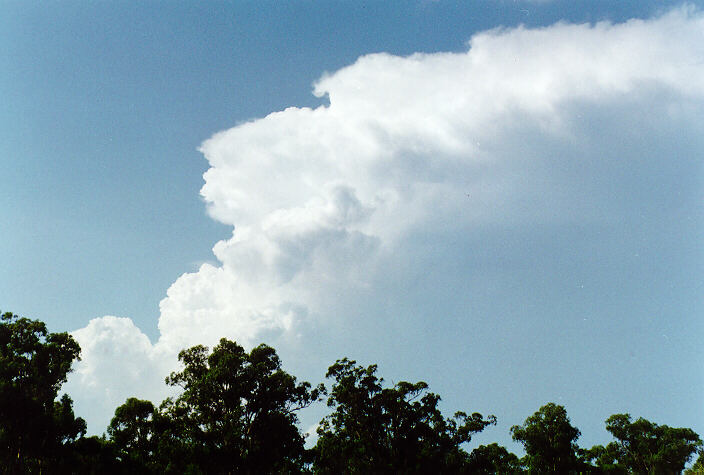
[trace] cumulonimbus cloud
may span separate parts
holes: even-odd
[[[184,274],[171,285],[160,304],[159,339],[152,344],[130,320],[102,316],[73,333],[83,348],[83,358],[71,380],[77,401],[103,401],[108,412],[130,394],[159,394],[163,374],[174,365],[176,352],[185,347],[228,337],[249,344],[281,338],[304,338],[336,311],[335,298],[357,289],[373,293],[373,284],[384,279],[386,256],[404,249],[408,236],[423,230],[440,234],[476,224],[526,219],[537,220],[609,219],[607,209],[574,204],[572,191],[529,163],[541,163],[541,144],[551,140],[563,143],[586,141],[578,119],[581,109],[628,102],[636,114],[649,107],[643,93],[679,104],[704,101],[704,15],[686,6],[649,21],[635,20],[619,24],[560,24],[538,29],[498,29],[473,35],[465,52],[421,54],[401,57],[380,53],[361,57],[352,65],[322,76],[314,87],[314,95],[329,97],[329,104],[313,109],[292,107],[217,133],[200,146],[209,166],[201,192],[212,218],[234,227],[232,237],[213,246],[219,265],[203,264],[197,272]],[[144,377],[161,373],[153,389],[146,389]],[[541,206],[524,205],[538,195]]]

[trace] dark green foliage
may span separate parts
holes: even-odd
[[[624,475],[628,473],[624,466],[618,463],[618,452],[615,445],[610,444],[605,447],[600,445],[596,445],[590,449],[583,451],[584,459],[592,463],[593,471],[596,473],[600,473],[616,475]]]
[[[496,423],[494,417],[483,418],[481,414],[475,413],[470,416],[462,412],[456,413],[453,418],[444,418],[437,407],[440,398],[435,394],[426,392],[427,384],[423,382],[414,383],[400,382],[392,388],[383,388],[383,379],[377,378],[375,365],[365,368],[348,359],[341,359],[328,369],[327,377],[336,380],[327,403],[335,411],[322,421],[318,431],[319,438],[313,450],[313,471],[320,473],[453,473],[461,470],[466,460],[466,453],[460,448],[460,444],[469,441],[472,435],[483,430],[487,425]]]
[[[699,456],[696,461],[691,468],[684,471],[685,475],[704,475],[704,451],[701,447],[699,450]]]
[[[665,425],[658,425],[641,417],[632,423],[630,414],[614,414],[606,420],[606,428],[617,440],[604,446],[595,446],[588,452],[591,459],[595,461],[596,466],[609,473],[662,474],[670,474],[681,473],[687,463],[697,451],[702,449],[702,441],[695,432],[687,428],[672,428]]]
[[[157,426],[158,416],[153,405],[150,401],[129,398],[125,403],[116,409],[115,414],[108,427],[107,431],[114,446],[117,458],[122,468],[133,473],[148,473],[157,470],[156,457],[158,437]]]
[[[280,361],[273,348],[262,344],[247,354],[243,348],[234,342],[222,339],[209,356],[207,348],[198,345],[182,352],[178,356],[185,366],[183,371],[170,374],[167,384],[181,386],[185,391],[175,400],[166,400],[159,411],[170,423],[161,428],[163,436],[162,448],[176,457],[170,461],[172,470],[208,473],[252,473],[297,472],[303,468],[304,440],[297,427],[296,411],[318,399],[320,389],[312,389],[309,383],[297,383],[295,378],[282,370]]]
[[[578,458],[578,448],[575,442],[580,435],[580,431],[571,425],[564,407],[553,403],[548,403],[540,408],[537,412],[528,418],[522,426],[512,426],[511,431],[513,439],[523,444],[526,452],[525,463],[530,473],[559,473],[563,474],[579,472],[582,466]]]
[[[488,474],[541,473],[679,474],[696,453],[700,458],[685,474],[704,474],[704,447],[698,435],[690,429],[661,426],[641,418],[633,422],[629,414],[616,414],[606,419],[606,427],[616,440],[584,451],[575,444],[581,432],[571,425],[564,407],[549,402],[522,424],[511,428],[513,439],[522,443],[527,454],[522,460],[497,443],[479,446],[468,455],[460,446],[497,419],[459,412],[446,419],[437,408],[441,397],[428,391],[427,383],[400,382],[388,389],[376,375],[376,365],[363,367],[345,358],[330,366],[326,376],[334,381],[327,403],[334,411],[320,422],[316,447],[305,452],[296,413],[325,394],[323,384],[314,389],[284,371],[274,349],[263,344],[247,352],[236,343],[223,338],[210,354],[205,346],[195,346],[178,354],[184,370],[170,374],[166,382],[184,388],[180,397],[167,399],[157,408],[149,401],[130,398],[117,409],[107,431],[109,437],[85,437],[85,422],[74,415],[70,396],[57,395],[81,349],[68,333],[49,333],[44,323],[4,313],[0,321],[0,473],[101,474],[237,474],[298,473],[457,473]]]
[[[10,313],[6,313],[1,316],[0,333],[0,459],[4,471],[11,473],[37,472],[50,469],[56,472],[61,471],[71,456],[71,444],[85,433],[86,426],[83,419],[74,417],[71,400],[66,394],[57,400],[58,392],[71,369],[72,362],[79,358],[80,348],[68,333],[49,333],[44,323],[23,318]]]
[[[523,470],[520,460],[515,454],[509,452],[506,448],[495,443],[488,445],[482,445],[476,448],[469,454],[465,472],[480,475],[507,474],[521,473]]]
[[[69,469],[66,473],[86,475],[95,475],[125,473],[133,473],[126,470],[122,470],[115,448],[111,441],[107,440],[103,437],[92,436],[90,437],[81,437],[72,444],[71,448],[72,452],[70,461],[67,465]]]

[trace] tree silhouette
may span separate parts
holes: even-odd
[[[55,471],[61,470],[71,455],[71,444],[85,433],[86,425],[83,419],[74,417],[71,398],[65,394],[57,400],[58,392],[70,372],[73,361],[79,358],[80,347],[68,333],[49,333],[44,323],[20,317],[11,313],[6,313],[1,316],[0,333],[0,459],[4,472],[13,473],[39,472],[50,468]]]
[[[181,454],[181,466],[206,473],[264,473],[301,471],[304,461],[304,440],[298,429],[296,412],[318,399],[321,388],[312,389],[308,382],[297,383],[296,378],[282,370],[280,360],[273,348],[262,344],[248,352],[234,342],[222,338],[210,355],[206,347],[199,345],[180,352],[179,359],[185,366],[182,371],[172,373],[167,379],[168,384],[181,386],[184,391],[176,400],[167,399],[161,406],[161,414],[170,420],[170,425],[162,429],[172,447],[170,451]]]
[[[553,403],[547,403],[531,416],[527,418],[523,425],[510,427],[513,439],[523,444],[526,452],[525,464],[532,473],[573,473],[579,470],[578,449],[576,441],[580,435],[580,431],[571,425],[564,407]]]
[[[630,414],[616,414],[609,417],[606,421],[606,428],[617,440],[604,446],[595,446],[588,452],[590,457],[595,460],[598,467],[614,472],[644,474],[670,474],[681,473],[687,463],[696,453],[702,449],[702,442],[698,435],[692,430],[687,428],[672,428],[665,425],[659,425],[642,418],[636,420],[632,422]]]
[[[327,377],[336,379],[327,403],[335,411],[323,420],[318,430],[319,439],[313,450],[314,470],[319,473],[432,473],[455,472],[463,468],[467,454],[460,448],[460,444],[469,441],[472,435],[495,423],[495,417],[457,412],[453,418],[445,418],[438,409],[439,395],[426,392],[428,385],[424,382],[415,383],[399,382],[392,388],[383,388],[383,379],[376,377],[376,364],[365,368],[346,358],[336,362],[327,372]]]

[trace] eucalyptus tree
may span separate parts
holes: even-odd
[[[659,425],[642,418],[632,421],[630,414],[615,414],[606,419],[606,429],[613,435],[616,440],[604,446],[595,446],[588,452],[590,456],[603,471],[616,473],[655,474],[680,474],[684,469],[686,464],[694,455],[702,450],[702,439],[690,428],[673,428],[666,425]]]
[[[551,402],[543,406],[535,413],[526,419],[523,425],[516,425],[510,428],[514,440],[523,444],[526,453],[524,463],[530,473],[574,473],[580,471],[582,467],[579,456],[580,452],[576,442],[581,432],[571,424],[564,407]]]
[[[465,472],[478,475],[511,474],[521,473],[523,469],[522,465],[518,456],[508,451],[505,447],[501,446],[496,443],[486,445],[481,445],[473,450],[469,455]]]
[[[317,431],[319,438],[313,450],[313,470],[318,473],[455,473],[462,470],[466,463],[467,454],[460,446],[471,439],[472,435],[495,423],[494,415],[484,418],[481,414],[458,412],[451,418],[444,417],[438,408],[440,396],[427,391],[428,385],[424,382],[400,382],[389,388],[384,388],[383,379],[376,376],[376,364],[366,367],[358,366],[355,361],[344,358],[328,368],[327,377],[335,379],[327,403],[334,411],[322,421]]]
[[[5,473],[21,473],[64,470],[73,452],[72,444],[86,433],[86,425],[83,419],[75,417],[71,398],[67,395],[58,396],[60,388],[66,381],[73,362],[79,358],[80,348],[76,341],[67,333],[50,333],[43,322],[20,317],[11,313],[3,313],[0,322],[0,462]]]
[[[282,369],[280,360],[274,349],[266,345],[257,346],[249,352],[233,341],[222,339],[210,354],[205,346],[199,345],[179,352],[179,360],[185,365],[182,371],[172,373],[166,380],[168,384],[182,387],[183,391],[176,399],[167,399],[160,407],[160,416],[170,422],[160,429],[165,439],[160,449],[177,455],[183,459],[172,461],[173,469],[207,473],[289,473],[302,471],[304,463],[304,438],[297,426],[297,411],[317,400],[323,388],[312,388],[308,382],[297,382],[296,378]]]

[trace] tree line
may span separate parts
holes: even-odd
[[[704,473],[704,449],[700,437],[692,429],[671,427],[617,413],[605,421],[614,441],[586,449],[576,444],[581,432],[572,425],[564,407],[550,402],[511,430],[512,439],[522,444],[526,453],[522,458],[495,443],[468,450],[464,448],[474,435],[497,423],[494,416],[460,411],[448,418],[438,408],[440,396],[429,391],[426,382],[400,382],[389,387],[377,373],[377,365],[363,366],[345,357],[335,362],[326,372],[332,386],[302,382],[283,370],[275,349],[263,344],[248,352],[234,341],[223,339],[211,350],[199,344],[178,354],[183,369],[168,376],[165,383],[182,388],[178,396],[157,404],[131,397],[118,407],[104,435],[86,437],[86,422],[74,414],[71,397],[58,394],[81,350],[69,333],[49,333],[44,323],[5,312],[0,321],[0,460],[4,473],[160,474],[165,473],[218,474],[315,473],[325,474],[364,473],[512,474],[516,473],[679,474],[696,455],[698,459],[686,473]],[[305,435],[298,429],[297,411],[323,400],[331,410],[318,425],[315,446],[305,449]]]

